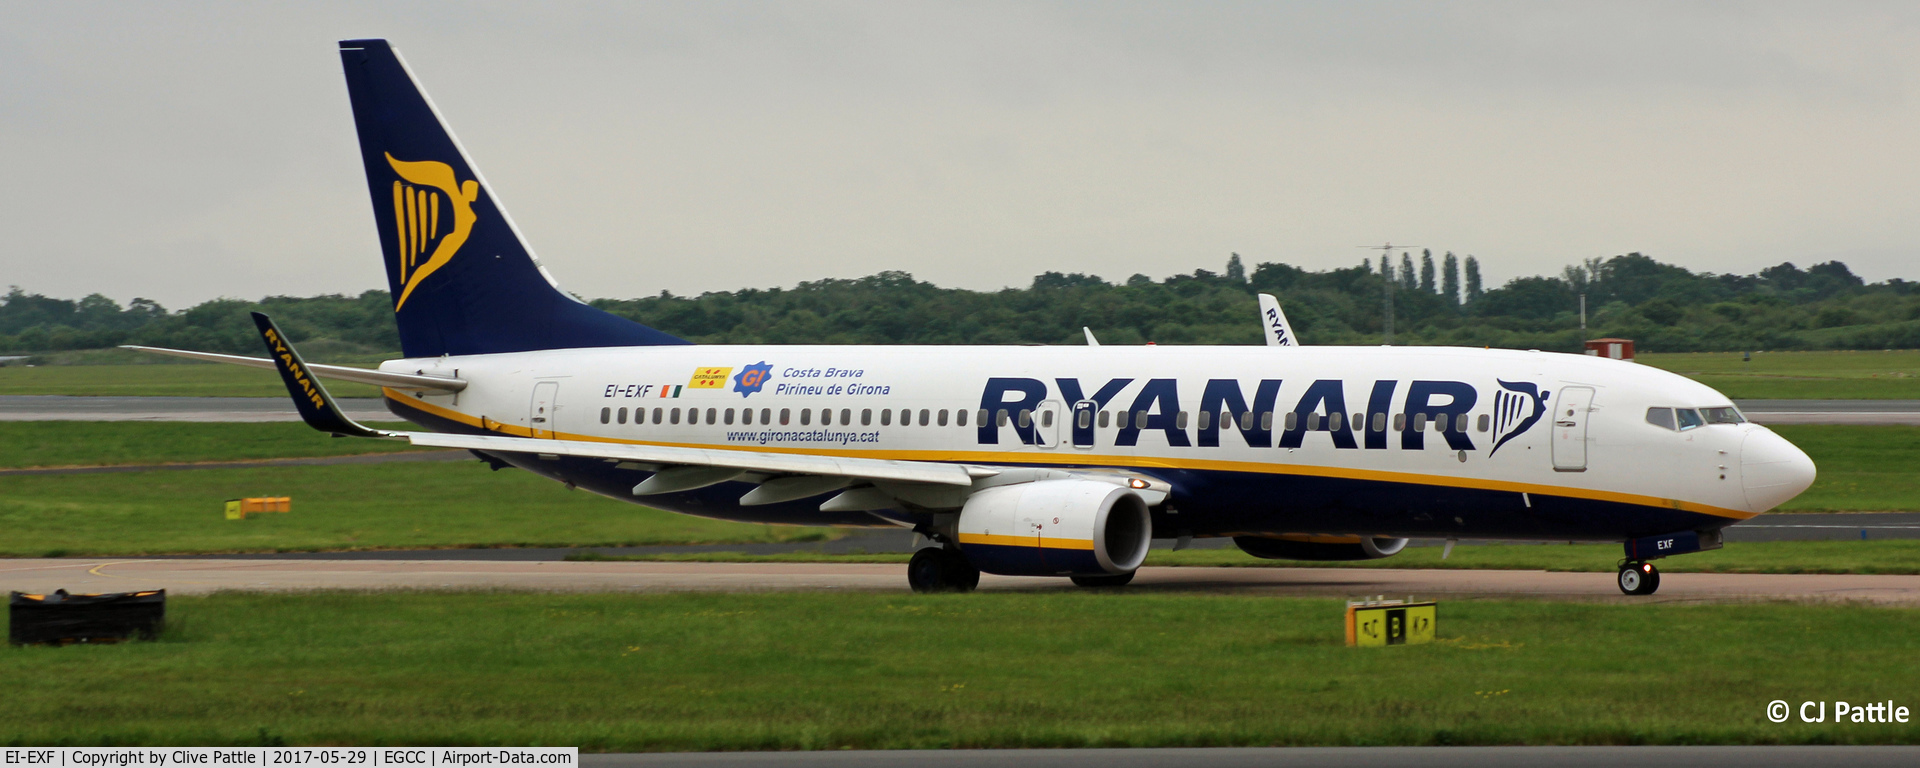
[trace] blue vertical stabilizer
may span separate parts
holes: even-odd
[[[404,354],[409,357],[494,353],[563,348],[687,344],[682,339],[590,307],[559,290],[526,247],[512,223],[396,53],[385,40],[342,40],[340,49]]]

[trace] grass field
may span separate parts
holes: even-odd
[[[228,594],[170,600],[168,630],[158,642],[86,647],[0,649],[0,743],[62,745],[577,745],[589,751],[891,748],[1308,745],[1913,743],[1920,740],[1920,724],[1770,724],[1764,711],[1771,700],[1905,700],[1920,682],[1911,658],[1920,612],[1858,605],[1585,604],[1487,601],[1443,603],[1434,644],[1374,649],[1344,647],[1340,601],[1228,596],[1060,593],[943,595],[815,594],[679,594],[384,593]]]
[[[200,462],[369,454],[419,450],[402,441],[331,438],[299,423],[90,422],[8,422],[0,427],[0,468],[51,467]],[[406,428],[405,423],[371,423],[371,427]]]
[[[1387,559],[1343,562],[1319,562],[1257,559],[1235,548],[1150,552],[1146,566],[1310,568],[1473,569],[1614,572],[1623,553],[1620,544],[1458,545],[1448,559],[1442,560],[1440,547],[1414,547]],[[1723,549],[1659,560],[1660,570],[1671,573],[1906,574],[1920,574],[1920,540],[1881,540],[1873,541],[1816,541],[1735,543]],[[758,555],[730,552],[673,553],[615,557],[585,551],[565,558],[578,561],[758,562],[852,562],[905,564],[909,553],[830,554],[809,552]]]
[[[12,366],[0,367],[0,395],[138,396],[261,397],[288,397],[286,389],[276,372],[215,363]],[[338,397],[380,397],[379,389],[371,386],[330,380],[326,382],[328,391]]]
[[[818,540],[836,535],[831,529],[739,524],[675,514],[578,492],[520,470],[490,471],[478,460],[469,462],[156,471],[87,475],[28,475],[0,477],[0,556],[91,555],[519,546],[563,546]],[[223,500],[247,496],[291,496],[293,511],[228,522],[223,515]]]
[[[103,475],[0,476],[0,556],[36,556],[51,552],[86,555],[510,546],[609,546],[625,544],[718,543],[820,539],[839,535],[829,530],[741,525],[665,513],[573,491],[516,469],[492,473],[477,463],[153,471]],[[405,444],[325,438],[299,424],[198,424],[17,422],[0,427],[0,467],[226,460],[405,450]],[[1808,493],[1788,504],[1787,510],[1920,510],[1920,427],[1796,426],[1779,430],[1814,455],[1821,477]],[[294,496],[296,513],[229,522],[219,514],[224,499],[254,495]],[[1835,553],[1809,550],[1803,561],[1835,569]],[[1418,559],[1411,553],[1382,563],[1399,568]],[[1764,568],[1789,569],[1813,566],[1771,561]],[[1846,568],[1895,567],[1880,559]],[[1460,551],[1449,563],[1481,562]]]
[[[1743,361],[1741,353],[1640,354],[1637,361],[1686,375],[1737,399],[1920,399],[1920,350],[1876,351],[1765,352],[1753,354],[1751,361]]]

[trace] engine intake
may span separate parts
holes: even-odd
[[[1057,479],[985,489],[971,496],[961,510],[957,530],[960,547],[974,566],[985,572],[1006,575],[1115,575],[1133,572],[1144,560],[1151,540],[1151,519],[1145,502],[1133,491],[1104,482],[1079,479]]]
[[[1347,561],[1385,558],[1399,553],[1408,544],[1408,539],[1364,536],[1328,536],[1287,535],[1279,537],[1235,536],[1234,543],[1246,553],[1260,558],[1314,561]]]

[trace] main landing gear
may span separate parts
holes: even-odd
[[[1617,583],[1622,593],[1630,595],[1652,595],[1660,586],[1660,575],[1658,570],[1651,562],[1637,561],[1624,561],[1620,566]]]
[[[913,591],[921,593],[938,592],[966,592],[974,590],[978,585],[981,573],[959,551],[938,547],[926,547],[915,552],[908,565],[908,580]]]

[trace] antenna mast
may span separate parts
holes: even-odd
[[[1383,278],[1383,343],[1391,346],[1394,342],[1394,332],[1395,318],[1393,297],[1395,281],[1390,256],[1391,252],[1397,250],[1404,251],[1421,246],[1395,246],[1389,242],[1380,246],[1357,246],[1363,249],[1382,251],[1382,258],[1380,274]]]

